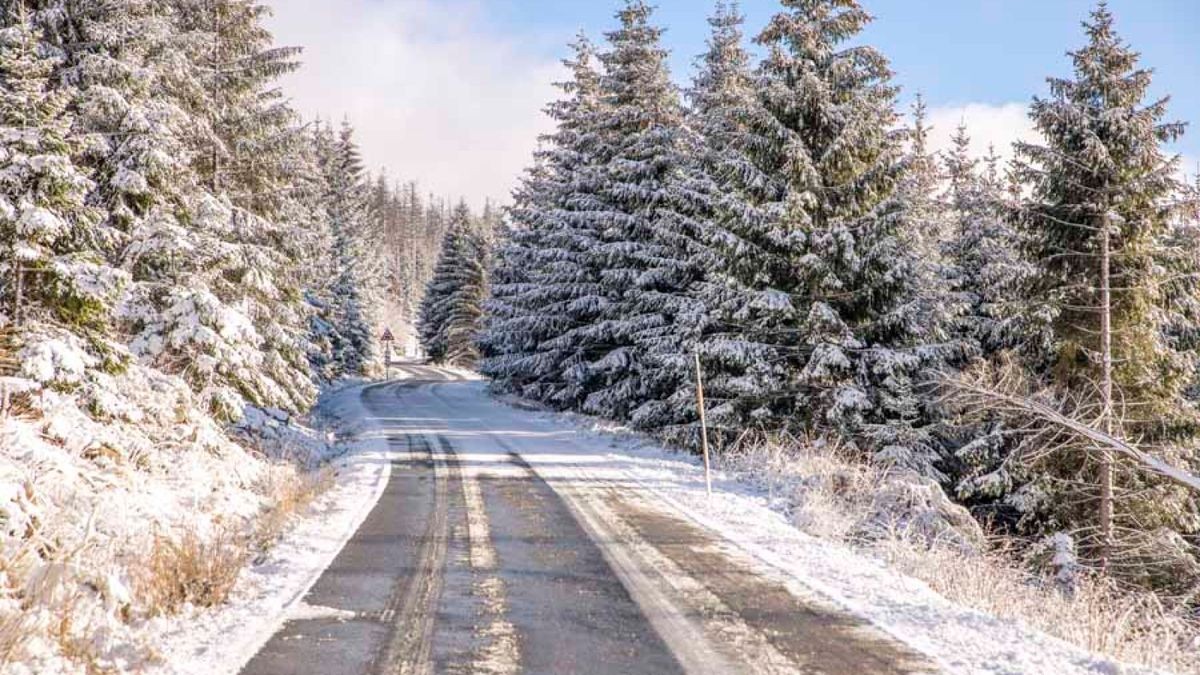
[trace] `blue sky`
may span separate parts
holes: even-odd
[[[283,83],[304,115],[339,120],[347,116],[356,126],[366,161],[396,178],[419,179],[428,190],[453,198],[464,197],[479,206],[485,198],[506,200],[549,123],[540,111],[559,94],[551,85],[564,76],[559,63],[576,31],[584,27],[597,41],[615,25],[614,13],[622,0],[264,0],[276,10],[270,25],[282,43],[303,46],[305,66]],[[974,152],[982,155],[991,144],[1003,155],[1014,140],[1032,136],[1026,111],[1032,96],[1046,92],[1045,77],[1070,74],[1071,65],[1065,53],[1085,41],[1080,24],[1092,7],[1092,0],[862,0],[877,19],[863,38],[890,57],[906,102],[919,90],[930,103],[934,148],[948,148],[950,135],[960,121],[967,121],[975,138]],[[1186,156],[1190,173],[1200,161],[1200,0],[1111,0],[1121,33],[1156,71],[1155,94],[1171,93],[1173,118],[1193,122],[1192,132],[1174,149]],[[713,0],[656,0],[677,80],[686,83],[695,57],[703,51]],[[742,0],[751,35],[779,8],[778,0]]]
[[[1093,0],[865,0],[864,5],[877,19],[863,38],[889,56],[907,97],[920,90],[933,106],[953,107],[974,103],[1000,104],[1029,101],[1034,94],[1044,93],[1046,76],[1068,74],[1071,66],[1064,52],[1083,43],[1080,23],[1094,6]],[[1111,0],[1110,5],[1117,18],[1119,32],[1143,55],[1144,63],[1156,70],[1156,94],[1171,93],[1173,117],[1194,123],[1193,131],[1178,149],[1191,157],[1200,158],[1200,3],[1196,0]],[[582,26],[599,39],[599,27],[611,28],[617,0],[484,0],[483,5],[510,30],[532,37],[534,45],[560,55],[562,41]],[[686,78],[695,55],[702,51],[708,28],[705,19],[713,4],[707,0],[657,0],[658,21],[669,29],[665,39],[672,51],[676,78]],[[774,0],[742,0],[751,35],[780,7]]]

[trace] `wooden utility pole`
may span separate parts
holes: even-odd
[[[1100,284],[1101,318],[1101,393],[1102,399],[1101,430],[1111,437],[1113,424],[1113,370],[1111,309],[1111,216],[1107,211],[1101,218]],[[1099,508],[1100,546],[1100,569],[1107,569],[1113,545],[1113,456],[1111,450],[1102,446],[1100,452],[1099,480],[1100,500]]]
[[[704,396],[702,369],[698,351],[694,353],[696,376],[697,403],[701,428],[701,436],[705,478],[707,495],[711,499],[712,493],[711,468]]]

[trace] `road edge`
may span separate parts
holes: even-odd
[[[211,675],[215,673],[238,673],[286,623],[302,604],[304,599],[376,506],[390,480],[392,451],[386,436],[369,434],[376,427],[363,400],[363,394],[370,389],[391,385],[395,382],[356,383],[336,390],[322,406],[327,417],[338,420],[338,428],[351,432],[351,450],[331,463],[337,470],[336,485],[319,499],[317,504],[290,528],[275,547],[267,561],[244,570],[238,584],[247,595],[203,620],[209,629],[185,649],[172,650],[164,663],[148,672],[164,675]],[[265,570],[281,565],[292,566],[282,587],[264,590],[261,585],[244,588],[261,581],[281,581],[279,569]],[[338,521],[334,528],[327,527],[331,520]],[[313,541],[321,542],[314,551]]]

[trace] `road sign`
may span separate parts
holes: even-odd
[[[393,334],[390,329],[385,329],[385,330],[381,338],[382,342],[394,342],[395,338]]]

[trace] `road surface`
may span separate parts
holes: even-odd
[[[841,673],[848,674],[933,672],[925,659],[826,602],[804,596],[731,544],[610,469],[603,456],[580,451],[575,430],[489,399],[480,384],[428,366],[404,366],[402,380],[363,388],[364,405],[390,442],[394,457],[390,482],[369,517],[308,594],[302,607],[241,672],[245,675],[331,675],[449,673]]]

